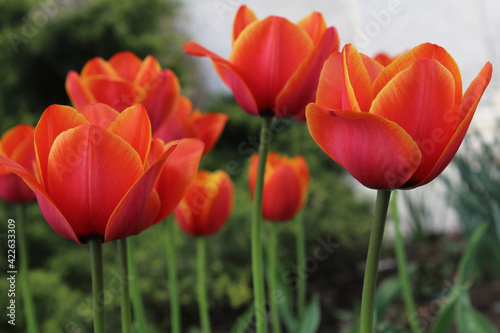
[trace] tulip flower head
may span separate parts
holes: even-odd
[[[93,58],[85,64],[80,74],[74,71],[69,72],[66,79],[66,91],[73,105],[77,108],[90,103],[105,103],[120,112],[129,107],[139,103],[146,107],[153,131],[160,127],[174,111],[180,92],[180,86],[176,75],[169,69],[162,70],[157,60],[151,56],[146,57],[143,61],[131,52],[119,52],[107,61],[99,57]]]
[[[293,117],[303,113],[306,105],[313,100],[317,85],[320,71],[324,62],[332,51],[338,50],[339,42],[337,31],[334,27],[327,28],[322,15],[316,12],[305,18],[297,24],[292,23],[283,17],[271,16],[263,20],[258,20],[254,12],[242,5],[236,15],[233,27],[233,51],[227,60],[215,54],[194,42],[189,42],[184,45],[184,50],[189,54],[197,56],[206,56],[210,58],[218,74],[224,82],[232,91],[237,102],[244,111],[252,115],[257,116]]]
[[[312,137],[325,152],[365,186],[379,190],[409,189],[424,185],[436,178],[452,160],[462,142],[483,93],[491,79],[492,67],[490,63],[486,64],[463,95],[460,71],[453,58],[441,47],[428,43],[419,45],[398,57],[385,68],[374,60],[360,53],[351,45],[346,45],[341,53],[336,52],[326,61],[320,77],[316,102],[308,105],[306,112],[308,126]]]
[[[61,236],[83,244],[94,237],[105,242],[137,234],[155,222],[163,204],[155,187],[157,181],[170,154],[176,150],[177,143],[173,142],[162,148],[155,158],[150,159],[151,139],[151,125],[146,111],[143,106],[138,105],[125,109],[120,113],[105,104],[96,104],[86,106],[80,109],[81,113],[70,107],[57,105],[53,105],[46,109],[36,127],[34,134],[37,168],[38,172],[36,178],[24,167],[11,159],[0,156],[0,164],[21,177],[35,193],[42,213],[51,227]],[[199,146],[199,156],[203,146]]]
[[[221,229],[228,219],[232,210],[234,198],[234,187],[230,178],[226,172],[220,170],[213,172],[203,171],[202,169],[197,175],[191,184],[184,197],[174,212],[176,220],[183,231],[192,236],[208,236],[216,233]]]
[[[36,162],[35,158],[34,135],[34,128],[30,125],[22,124],[14,127],[3,134],[0,139],[0,154],[24,167],[30,174],[34,175],[34,170]],[[17,203],[33,201],[35,198],[35,193],[26,185],[22,179],[6,168],[0,165],[0,199],[10,202],[17,202]]]
[[[196,138],[202,140],[205,145],[204,154],[208,153],[216,144],[222,132],[229,117],[225,114],[221,113],[206,113],[202,114],[198,109],[192,111],[192,103],[188,98],[181,96],[175,111],[169,119],[158,130],[153,133],[153,137],[162,139],[165,142],[186,138]]]
[[[274,222],[281,222],[290,220],[297,214],[304,205],[307,200],[310,176],[308,166],[306,160],[301,156],[297,156],[293,158],[280,155],[275,152],[271,152],[268,156],[265,168],[263,198],[262,215],[264,218]],[[252,199],[254,195],[259,156],[254,154],[251,158],[249,172],[249,186]]]

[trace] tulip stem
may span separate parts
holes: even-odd
[[[25,218],[25,214],[27,207],[24,203],[16,205],[17,215],[16,227],[19,250],[19,277],[22,290],[21,293],[26,320],[27,332],[30,333],[38,333],[38,328],[35,310],[28,277],[29,265],[28,246],[27,244],[24,226]]]
[[[297,265],[297,275],[298,279],[297,292],[297,312],[299,323],[304,319],[304,315],[306,298],[306,287],[307,277],[305,271],[306,251],[305,246],[306,246],[303,216],[302,210],[296,215],[296,243]]]
[[[138,333],[147,333],[146,325],[144,308],[143,306],[140,288],[138,282],[138,277],[134,254],[135,254],[135,248],[134,239],[131,237],[127,237],[126,240],[128,248],[127,256],[129,275],[129,285],[135,321],[136,323]]]
[[[270,224],[268,231],[268,262],[269,268],[268,273],[268,277],[269,295],[277,295],[277,283],[276,279],[277,275],[277,234],[276,225]],[[271,319],[272,329],[273,333],[281,333],[279,312],[279,308],[276,299],[270,299],[270,305]]]
[[[104,290],[103,271],[102,248],[102,243],[100,239],[91,239],[89,243],[90,247],[91,265],[92,286],[93,306],[94,329],[94,333],[105,333],[104,308]]]
[[[403,240],[400,229],[399,216],[396,201],[397,196],[394,197],[391,203],[391,214],[394,222],[395,234],[395,252],[398,265],[398,270],[399,278],[402,288],[403,296],[408,315],[409,315],[409,323],[413,333],[421,333],[422,331],[417,320],[414,319],[417,313],[415,302],[411,292],[409,275],[407,269],[407,262],[405,254]]]
[[[264,284],[263,263],[262,240],[262,230],[261,224],[263,192],[263,186],[265,169],[268,151],[271,138],[270,128],[272,117],[262,117],[262,124],[260,136],[258,165],[253,203],[252,212],[252,229],[251,236],[252,258],[252,266],[254,297],[254,302],[256,322],[256,333],[263,333],[267,332],[266,312],[266,305]]]
[[[203,236],[196,238],[197,246],[197,276],[198,280],[197,287],[198,299],[202,333],[211,333],[210,325],[209,312],[209,308],[207,299],[206,280],[206,247],[205,238]]]
[[[121,278],[121,315],[122,333],[131,333],[131,316],[130,301],[129,280],[128,263],[127,258],[128,256],[127,251],[127,242],[126,238],[122,238],[117,241],[118,242],[119,262]]]
[[[373,222],[368,249],[363,287],[361,305],[361,333],[373,333],[374,321],[374,306],[377,277],[380,254],[388,208],[391,192],[392,191],[378,190]]]
[[[178,292],[177,281],[177,274],[175,252],[175,241],[176,223],[169,217],[166,222],[167,228],[166,236],[167,260],[168,278],[170,298],[171,316],[171,333],[181,333],[181,323],[180,308]]]

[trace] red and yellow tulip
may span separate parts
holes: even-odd
[[[360,53],[351,45],[346,45],[341,53],[333,53],[325,63],[319,82],[316,102],[308,105],[306,115],[310,133],[318,145],[333,159],[345,168],[362,184],[371,188],[385,190],[413,188],[426,184],[438,176],[451,161],[462,142],[483,93],[491,79],[492,65],[487,63],[463,95],[460,71],[453,58],[442,47],[427,43],[416,47],[398,57],[385,68],[374,60]]]
[[[191,184],[184,197],[174,212],[177,221],[181,229],[188,234],[192,236],[208,236],[216,233],[221,229],[228,219],[232,210],[234,198],[234,187],[229,176],[226,172],[220,170],[213,172],[203,171],[202,169],[197,175]]]
[[[125,109],[120,113],[105,104],[93,104],[79,108],[80,113],[71,107],[56,105],[51,106],[45,110],[34,132],[37,169],[36,178],[25,167],[8,158],[0,156],[0,164],[21,177],[34,192],[43,215],[51,227],[61,236],[83,244],[94,237],[106,242],[139,233],[155,222],[162,207],[176,205],[169,202],[169,198],[160,198],[155,186],[164,167],[172,152],[179,149],[178,155],[183,156],[183,144],[171,143],[163,147],[161,153],[155,153],[154,158],[150,157],[151,143],[151,125],[146,111],[143,106],[138,105]],[[203,144],[198,144],[198,156],[202,156]],[[186,145],[187,149],[192,149],[191,145]]]
[[[332,51],[338,50],[339,44],[338,34],[334,27],[327,28],[321,13],[314,12],[297,24],[292,23],[283,17],[271,16],[262,20],[258,20],[254,12],[243,5],[238,11],[235,18],[233,28],[233,51],[227,60],[217,55],[194,42],[189,42],[184,45],[185,52],[197,56],[209,56],[218,74],[224,82],[232,91],[237,102],[243,110],[252,115],[259,116],[292,117],[304,112],[305,107],[309,102],[313,101],[322,65]]]
[[[307,200],[309,184],[309,169],[306,161],[302,156],[298,156],[291,158],[273,152],[268,155],[265,169],[262,212],[262,216],[267,219],[274,222],[287,221],[293,218],[300,210],[304,205]],[[252,155],[249,170],[249,186],[252,199],[254,195],[258,164],[258,155]]]
[[[0,154],[24,167],[30,174],[34,175],[34,170],[36,162],[35,158],[34,135],[34,127],[30,125],[22,124],[14,127],[4,133],[0,139]],[[6,168],[0,165],[0,199],[11,202],[28,202],[35,199],[35,193],[25,184],[23,180]]]
[[[184,138],[196,138],[202,140],[205,145],[204,154],[208,153],[214,146],[217,142],[222,132],[229,117],[225,114],[221,113],[202,113],[196,108],[193,112],[192,102],[187,98],[182,95],[173,114],[160,128],[153,133],[153,137],[159,138],[166,142]]]
[[[108,105],[120,112],[129,107],[139,103],[145,107],[148,113],[153,131],[160,127],[174,111],[180,92],[180,86],[176,75],[169,69],[162,70],[157,60],[151,56],[146,57],[143,61],[131,52],[119,52],[107,61],[99,57],[93,58],[85,64],[80,74],[74,71],[69,72],[66,79],[66,90],[73,106],[77,108],[90,103],[103,103]]]

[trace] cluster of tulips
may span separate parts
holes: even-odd
[[[266,289],[264,285],[262,219],[278,222],[291,220],[307,202],[309,172],[305,158],[298,156],[292,158],[269,151],[269,131],[273,119],[289,117],[306,123],[311,136],[324,152],[344,168],[363,185],[378,191],[375,213],[367,258],[361,308],[361,333],[373,333],[373,306],[379,256],[390,195],[394,189],[411,189],[426,184],[436,178],[449,164],[462,142],[481,97],[491,78],[492,66],[488,62],[463,94],[460,70],[454,60],[442,47],[429,43],[420,45],[382,64],[348,44],[341,49],[336,28],[327,26],[321,14],[314,12],[296,24],[276,15],[260,20],[248,7],[242,5],[236,14],[232,34],[233,51],[226,60],[194,42],[187,42],[183,48],[189,55],[209,57],[217,73],[233,93],[236,101],[244,112],[262,119],[259,153],[251,158],[248,179],[253,200],[251,246],[256,332],[267,332]],[[104,311],[100,309],[102,284],[101,243],[119,241],[122,256],[127,259],[128,238],[163,220],[172,213],[181,229],[199,240],[200,273],[203,269],[204,237],[218,232],[230,216],[233,204],[233,185],[226,171],[198,171],[199,160],[215,146],[228,120],[226,114],[194,112],[191,101],[183,95],[177,78],[171,70],[162,69],[154,56],[140,59],[130,52],[120,52],[107,61],[100,58],[91,59],[79,73],[72,71],[67,76],[66,89],[73,106],[52,105],[46,109],[35,128],[23,124],[10,129],[0,138],[0,198],[10,202],[27,202],[36,199],[46,221],[60,236],[91,247],[95,332],[104,332]],[[211,331],[202,272],[199,295],[202,332]],[[131,332],[131,321],[129,292],[126,284],[123,288],[122,317],[123,332]],[[279,332],[281,326],[277,307],[270,304],[272,332]],[[172,303],[172,330],[180,332],[178,304]],[[126,274],[133,262],[124,260],[121,273]],[[169,265],[169,279],[174,280],[175,261]],[[268,287],[271,294],[273,286],[272,278]]]

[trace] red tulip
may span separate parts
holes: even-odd
[[[452,57],[441,47],[431,44],[422,44],[396,58],[391,64],[384,68],[374,60],[357,52],[353,46],[347,44],[341,53],[335,53],[326,61],[320,78],[316,103],[307,106],[306,115],[310,133],[318,145],[333,159],[345,168],[365,186],[376,189],[389,190],[400,188],[413,188],[426,184],[438,176],[451,161],[463,140],[477,106],[491,78],[493,66],[487,63],[462,97],[462,83],[459,69]]]
[[[309,170],[306,160],[301,156],[297,156],[293,158],[279,155],[275,152],[271,152],[268,156],[266,164],[264,182],[262,215],[264,218],[274,222],[287,221],[293,218],[300,210],[304,205],[307,199],[309,183]],[[249,185],[252,199],[254,195],[258,164],[259,159],[257,153],[251,157],[249,172]]]
[[[217,142],[229,117],[225,114],[221,113],[207,113],[203,114],[197,109],[193,111],[191,101],[182,95],[174,113],[158,130],[153,133],[153,137],[159,138],[166,142],[184,138],[196,138],[202,140],[205,145],[204,154],[208,153],[214,146]]]
[[[213,172],[203,171],[199,171],[195,179],[191,184],[184,197],[174,212],[177,222],[183,231],[192,236],[208,236],[217,233],[227,221],[230,215],[233,204],[233,185],[227,173],[221,170]]]
[[[14,127],[4,133],[0,139],[0,154],[26,168],[30,174],[34,175],[35,159],[34,136],[34,126],[22,124]],[[35,193],[25,184],[23,180],[6,168],[0,165],[0,198],[6,201],[13,202],[28,202],[35,199]]]
[[[313,100],[317,85],[320,71],[324,62],[333,50],[338,50],[339,44],[338,34],[334,27],[327,28],[323,18],[319,13],[315,12],[302,20],[298,24],[294,24],[282,17],[272,16],[262,20],[258,20],[254,13],[244,5],[237,12],[233,27],[233,50],[228,60],[224,59],[199,45],[191,41],[184,45],[185,52],[197,56],[209,56],[218,74],[224,82],[232,91],[237,102],[243,110],[252,115],[259,116],[292,117],[297,115],[304,111],[306,104]]]
[[[74,71],[69,72],[66,79],[66,90],[73,105],[77,108],[90,103],[105,103],[120,112],[129,107],[139,103],[145,107],[148,113],[153,131],[166,121],[174,110],[180,93],[180,86],[176,75],[169,69],[162,70],[157,60],[153,56],[148,56],[142,61],[131,52],[122,52],[115,54],[108,62],[97,56],[86,63],[80,75]]]
[[[176,147],[173,143],[154,159],[149,161],[151,141],[151,128],[147,113],[143,106],[138,105],[125,109],[121,114],[102,103],[83,107],[80,113],[70,107],[54,105],[46,109],[35,129],[34,137],[38,174],[35,178],[25,167],[5,157],[0,156],[0,164],[21,177],[35,193],[41,210],[46,220],[55,231],[63,237],[83,244],[91,238],[99,238],[105,242],[137,234],[152,224],[156,218],[162,203],[154,186],[169,156]]]
[[[167,217],[172,212],[182,199],[188,188],[196,176],[199,164],[204,148],[203,142],[197,139],[188,138],[179,140],[176,148],[169,157],[156,183],[155,188],[158,193],[161,204],[159,213],[154,220],[154,223],[159,222]],[[150,156],[150,160],[153,161],[163,154],[174,142],[164,145],[161,140],[155,139],[152,143]]]

